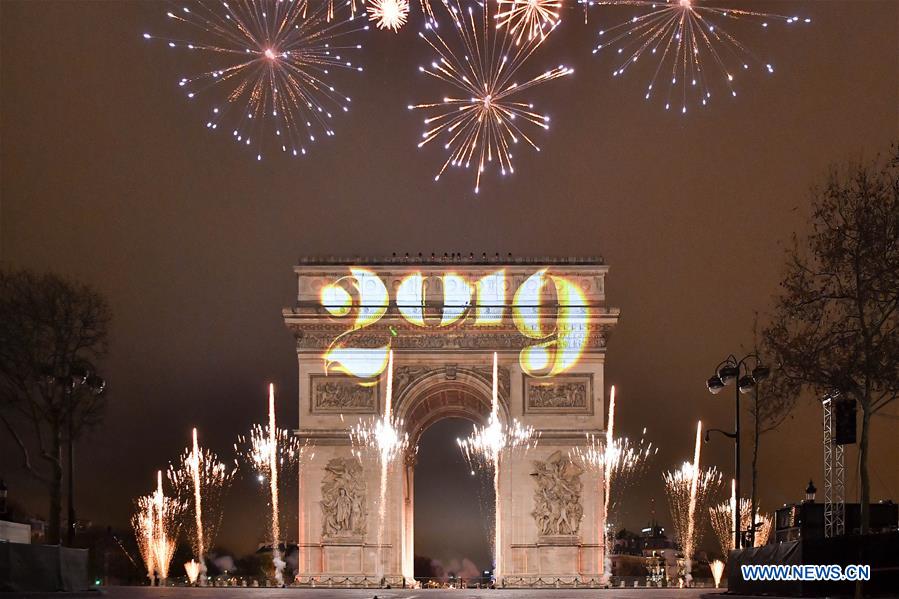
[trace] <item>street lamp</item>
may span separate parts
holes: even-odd
[[[711,429],[706,432],[705,441],[709,442],[710,432],[718,432],[725,436],[734,440],[735,446],[735,493],[737,500],[737,509],[739,513],[741,460],[740,445],[740,395],[753,391],[757,384],[770,376],[770,369],[761,364],[756,354],[750,354],[738,360],[734,355],[730,355],[716,367],[714,375],[707,380],[706,384],[709,392],[716,395],[732,382],[736,382],[735,389],[735,425],[733,433],[719,429]],[[734,533],[734,547],[739,550],[742,546],[740,526],[736,525]],[[755,526],[753,522],[749,531],[754,531]],[[735,518],[738,524],[741,518]],[[754,520],[754,513],[750,518]],[[754,368],[749,368],[752,363]]]
[[[67,543],[70,547],[74,545],[76,525],[74,502],[74,425],[75,418],[74,393],[81,387],[86,387],[93,395],[99,395],[103,393],[106,387],[106,381],[92,372],[84,366],[77,366],[70,368],[68,376],[51,378],[51,380],[62,387],[65,395],[68,412],[68,433],[67,437],[68,453],[68,520]]]
[[[805,491],[805,503],[814,503],[816,496],[816,492],[817,490],[813,483],[814,482],[810,479],[807,487]]]

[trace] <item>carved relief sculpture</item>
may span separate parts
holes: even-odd
[[[525,411],[531,413],[580,413],[593,414],[592,380],[589,375],[572,375],[558,378],[551,381],[546,381],[525,376]]]
[[[327,376],[313,376],[311,380],[312,392],[312,411],[316,413],[377,413],[377,386],[363,386],[359,384],[358,380],[347,377]]]
[[[534,461],[534,470],[531,474],[535,479],[536,485],[535,496],[535,508],[532,514],[535,519],[539,535],[545,537],[577,535],[583,514],[581,499],[583,484],[581,480],[583,469],[572,462],[568,456],[556,451],[548,457],[546,461]]]
[[[393,390],[394,398],[401,398],[406,389],[418,380],[439,370],[439,368],[419,366],[397,366],[394,371]]]
[[[365,502],[365,482],[360,464],[355,459],[335,458],[329,461],[326,467],[321,489],[322,493],[323,538],[358,537],[364,536],[366,523]]]

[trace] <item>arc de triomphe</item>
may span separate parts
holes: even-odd
[[[484,425],[491,409],[492,353],[498,352],[499,418],[505,424],[515,419],[539,432],[537,447],[501,458],[499,474],[500,551],[495,573],[499,585],[524,586],[563,582],[596,583],[602,575],[604,510],[600,475],[570,462],[568,451],[603,430],[604,382],[603,373],[607,333],[618,320],[618,310],[605,306],[604,282],[608,267],[598,259],[536,259],[464,258],[458,256],[441,258],[337,259],[304,259],[296,268],[297,296],[295,305],[283,311],[285,325],[295,334],[299,372],[299,426],[295,434],[314,447],[315,458],[306,462],[300,471],[299,570],[301,581],[373,584],[384,577],[395,586],[413,577],[414,449],[423,431],[440,419],[457,416]],[[348,429],[356,423],[383,415],[385,405],[387,354],[394,351],[393,414],[402,421],[412,449],[388,472],[383,531],[378,535],[380,472],[367,461],[355,458]]]

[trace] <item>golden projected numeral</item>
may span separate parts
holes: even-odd
[[[437,324],[438,327],[446,327],[463,319],[470,309],[473,292],[472,288],[466,279],[456,273],[447,273],[439,278],[440,286],[442,290],[442,304],[440,320]],[[396,294],[396,301],[398,309],[402,317],[413,325],[421,327],[427,327],[432,325],[427,319],[425,311],[429,281],[419,272],[408,275],[400,282]]]
[[[513,322],[522,335],[538,342],[523,349],[519,354],[519,362],[523,372],[536,377],[549,377],[562,373],[574,366],[580,357],[586,344],[586,323],[589,315],[585,296],[575,283],[562,277],[547,274],[545,268],[532,275],[517,289],[513,301]],[[556,293],[558,309],[550,324],[542,315],[543,297],[544,288],[550,281],[553,285]]]
[[[543,377],[554,376],[571,368],[579,359],[586,344],[586,324],[589,315],[585,295],[575,283],[563,277],[549,274],[543,269],[532,275],[522,283],[513,295],[512,312],[514,325],[523,336],[536,342],[520,351],[519,360],[522,370],[529,375]],[[386,314],[389,304],[388,289],[378,275],[368,269],[352,268],[351,274],[323,287],[320,294],[321,304],[328,313],[337,318],[355,317],[349,329],[335,338],[323,356],[326,370],[331,369],[365,379],[371,379],[382,373],[387,366],[390,342],[378,347],[355,347],[350,344],[352,334],[376,323]],[[402,318],[414,326],[442,328],[464,321],[472,309],[472,296],[476,294],[475,326],[501,325],[504,316],[506,291],[505,272],[500,270],[480,278],[474,286],[457,273],[447,273],[439,277],[438,282],[441,289],[442,305],[439,320],[426,318],[428,279],[418,271],[402,279],[396,289],[396,306]],[[550,282],[557,298],[556,314],[548,318],[544,313],[543,291]]]
[[[366,379],[374,378],[386,369],[390,347],[389,343],[379,347],[352,347],[347,344],[351,335],[377,322],[387,311],[389,300],[387,289],[382,280],[377,274],[365,269],[353,268],[350,276],[344,277],[322,288],[320,297],[322,306],[334,317],[346,317],[352,313],[354,306],[352,296],[344,286],[349,285],[356,291],[358,298],[355,319],[351,328],[334,339],[324,354],[325,372],[332,368],[336,371]]]

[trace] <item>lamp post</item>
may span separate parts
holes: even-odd
[[[67,440],[68,458],[67,462],[68,478],[68,517],[67,546],[74,546],[76,526],[76,520],[74,504],[74,425],[75,417],[74,394],[79,387],[86,386],[93,394],[98,395],[102,394],[106,386],[105,380],[82,367],[72,368],[70,375],[56,380],[63,386],[68,412],[68,431]]]
[[[805,491],[805,503],[814,503],[815,501],[817,488],[814,485],[812,480],[810,479],[807,487]]]
[[[730,355],[716,367],[714,375],[708,379],[706,384],[710,393],[717,394],[729,384],[735,382],[735,421],[734,431],[730,432],[719,429],[711,429],[706,432],[705,439],[708,443],[711,432],[718,432],[725,436],[734,440],[735,448],[735,462],[734,471],[736,506],[734,540],[734,548],[739,550],[742,546],[739,514],[740,510],[741,447],[740,442],[740,395],[751,392],[758,383],[769,376],[770,370],[761,364],[756,354],[750,354],[738,360],[734,355]],[[755,521],[755,513],[750,513],[750,533],[754,535]],[[748,367],[750,363],[754,364],[753,368]],[[754,504],[750,509],[754,511]]]

